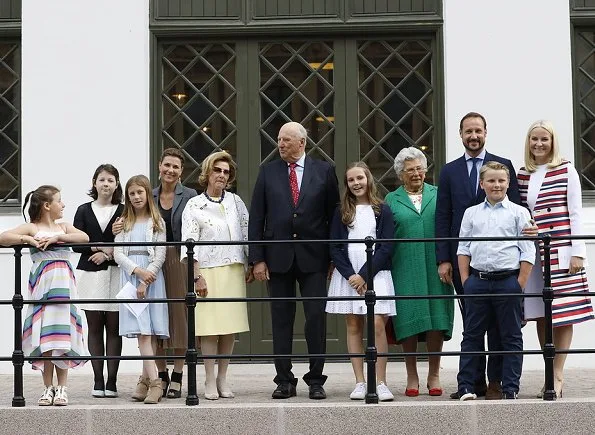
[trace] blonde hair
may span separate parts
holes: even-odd
[[[220,161],[228,163],[230,172],[229,178],[227,184],[226,189],[230,188],[236,178],[237,165],[236,164],[229,153],[225,151],[220,151],[211,154],[204,159],[201,166],[201,173],[199,176],[198,182],[200,186],[206,189],[208,185],[208,179],[212,172],[215,164]]]
[[[341,200],[341,219],[343,224],[347,226],[352,226],[355,217],[356,205],[356,198],[350,190],[348,186],[347,177],[347,173],[350,169],[357,168],[363,169],[367,179],[367,196],[376,216],[380,215],[380,206],[383,202],[378,194],[376,185],[368,166],[363,162],[359,161],[357,162],[352,162],[347,166],[344,177],[344,184],[345,188]]]
[[[125,199],[124,210],[122,214],[124,229],[124,231],[130,231],[136,221],[136,217],[135,210],[130,200],[128,193],[129,188],[133,185],[138,185],[144,189],[147,197],[147,203],[146,205],[153,224],[153,232],[163,232],[164,230],[161,216],[153,200],[151,185],[147,177],[143,175],[135,175],[128,180],[125,187]]]
[[[506,172],[509,181],[510,179],[510,171],[508,167],[504,164],[499,162],[493,161],[488,161],[480,168],[479,175],[480,180],[483,180],[484,178],[485,173],[489,170],[502,170]]]
[[[550,134],[551,142],[550,160],[547,164],[547,168],[553,168],[558,166],[564,162],[560,154],[560,151],[557,134],[551,122],[544,120],[538,120],[531,124],[527,133],[525,143],[524,163],[525,169],[529,172],[535,172],[538,166],[530,149],[530,139],[532,131],[537,128],[542,128]]]

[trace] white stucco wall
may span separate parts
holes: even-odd
[[[62,197],[66,205],[65,219],[71,222],[78,205],[89,200],[86,193],[91,186],[91,177],[98,164],[109,162],[117,167],[124,182],[132,175],[149,172],[149,0],[103,0],[99,2],[72,0],[57,0],[50,2],[24,0],[22,11],[22,171],[23,191],[27,192],[42,184],[54,184],[62,188]],[[0,275],[2,279],[2,298],[10,298],[14,287],[14,268],[10,250],[0,250]],[[0,307],[0,328],[8,332],[0,340],[3,355],[12,351],[13,316],[11,307]],[[5,229],[22,223],[22,215],[0,216],[0,228]],[[125,340],[125,353],[136,353],[135,340]],[[25,256],[23,269],[25,278],[31,265]],[[88,363],[82,370],[92,370]],[[0,372],[7,367],[0,364]]]
[[[93,171],[99,163],[111,162],[119,168],[122,181],[137,173],[149,173],[149,0],[85,2],[78,0],[55,0],[51,2],[24,0],[22,19],[22,130],[23,192],[48,182],[60,186],[66,204],[65,217],[71,221],[77,205],[85,202]],[[463,151],[458,132],[459,119],[469,111],[478,111],[486,116],[488,123],[487,147],[490,151],[511,158],[517,168],[522,162],[522,148],[527,127],[536,119],[545,118],[552,120],[558,131],[564,155],[573,159],[572,83],[568,2],[533,0],[496,2],[488,0],[448,0],[444,2],[445,85],[446,89],[447,161],[457,158]],[[13,262],[10,250],[0,250],[0,269],[2,298],[10,298],[13,290]],[[0,328],[7,332],[0,337],[1,354],[9,354],[12,349],[13,316],[11,307],[0,307]],[[595,345],[588,332],[592,322],[576,327],[573,347],[591,347]],[[588,356],[569,356],[568,366],[595,367],[595,359]],[[595,233],[595,208],[585,208],[585,233]],[[0,215],[0,230],[22,223],[21,215]],[[461,323],[457,316],[453,339],[445,345],[445,350],[459,350]],[[534,349],[538,347],[533,325],[525,327],[525,347]],[[526,357],[525,368],[541,368],[541,357]],[[133,340],[125,340],[124,353],[134,354],[137,348]],[[138,372],[138,362],[123,363],[121,371]],[[458,367],[458,357],[443,358],[443,367]],[[9,363],[0,363],[0,373],[12,371]],[[594,265],[595,245],[589,243],[588,251]],[[26,256],[23,265],[24,277],[28,273],[29,263]],[[594,284],[595,275],[591,266],[589,277]],[[89,363],[83,370],[92,371]]]

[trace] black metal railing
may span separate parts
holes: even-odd
[[[135,299],[118,299],[118,303],[185,303],[188,313],[188,347],[185,355],[152,356],[151,359],[185,359],[187,367],[187,389],[186,406],[198,405],[196,367],[199,359],[195,339],[195,308],[197,303],[212,302],[224,303],[235,302],[258,303],[283,300],[299,301],[332,299],[327,296],[315,297],[297,297],[198,298],[194,292],[194,246],[278,244],[308,244],[365,243],[367,260],[367,288],[364,298],[367,309],[367,345],[364,354],[343,353],[279,355],[269,354],[200,355],[202,360],[217,358],[267,360],[278,358],[298,358],[323,357],[330,360],[357,357],[364,357],[367,367],[367,392],[364,403],[379,403],[376,388],[376,364],[378,357],[437,356],[486,355],[506,355],[510,354],[543,355],[545,363],[545,389],[543,400],[550,401],[557,400],[554,388],[554,358],[557,353],[595,353],[595,349],[556,349],[553,342],[552,302],[556,298],[595,295],[591,292],[573,293],[569,295],[555,294],[551,285],[551,271],[550,260],[552,240],[586,239],[595,240],[595,236],[554,237],[546,234],[536,237],[417,238],[413,239],[376,239],[369,237],[364,240],[299,240],[203,242],[191,240],[181,242],[107,243],[61,244],[65,247],[163,246],[181,246],[187,249],[187,292],[185,298]],[[484,294],[470,295],[459,294],[441,295],[404,295],[376,296],[373,285],[372,257],[375,243],[423,243],[443,241],[501,241],[506,240],[542,240],[544,250],[544,288],[542,294],[508,294],[488,295]],[[541,350],[505,351],[484,351],[464,352],[458,351],[424,352],[395,352],[379,353],[376,348],[375,335],[374,309],[377,300],[418,299],[462,299],[492,297],[512,297],[519,298],[538,297],[543,298],[545,305],[545,345]],[[97,360],[147,360],[143,355],[66,357],[62,356],[25,356],[22,347],[22,309],[27,304],[41,305],[60,304],[112,303],[114,299],[75,299],[51,301],[28,300],[23,298],[21,283],[22,250],[29,245],[16,245],[14,249],[15,280],[13,300],[0,300],[0,305],[12,305],[14,312],[14,348],[12,356],[0,356],[0,361],[12,361],[14,372],[14,389],[12,407],[22,407],[26,404],[23,392],[23,368],[25,361],[42,360],[69,360],[74,359]],[[332,297],[335,300],[361,300],[361,296]]]

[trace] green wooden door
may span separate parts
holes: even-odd
[[[172,146],[183,149],[188,157],[183,176],[183,183],[196,188],[200,162],[210,153],[222,149],[231,153],[239,166],[236,190],[249,207],[252,190],[261,164],[277,158],[276,139],[280,126],[291,120],[301,122],[309,132],[306,150],[309,155],[335,164],[341,185],[346,163],[361,159],[369,165],[383,194],[400,184],[392,168],[393,158],[404,146],[414,146],[426,152],[429,166],[428,181],[433,181],[435,122],[437,117],[435,36],[431,34],[423,36],[395,36],[361,40],[356,37],[300,38],[265,39],[261,37],[226,40],[181,40],[161,41],[158,45],[158,59],[162,62],[155,77],[161,93],[154,104],[160,107],[159,134],[163,145],[155,151]],[[250,333],[240,334],[236,353],[272,353],[272,335],[268,303],[249,303]],[[346,352],[344,320],[340,316],[329,315],[326,347],[329,353]],[[306,353],[303,325],[303,312],[299,302],[294,331],[294,353]],[[265,296],[267,291],[262,283],[255,283],[248,287],[248,296]]]

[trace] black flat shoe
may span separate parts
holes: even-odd
[[[277,388],[273,391],[272,396],[273,399],[288,399],[288,398],[296,396],[296,388],[294,385],[290,384],[278,384]]]
[[[309,398],[315,400],[319,400],[326,399],[326,394],[324,389],[322,385],[310,385],[309,388]]]

